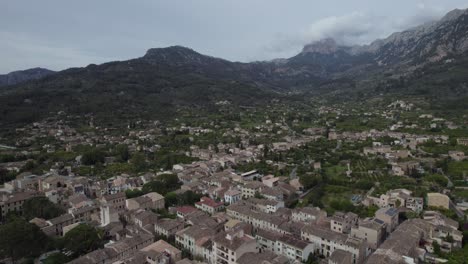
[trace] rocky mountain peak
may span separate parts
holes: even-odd
[[[179,61],[189,59],[189,60],[198,57],[202,56],[202,55],[189,48],[181,46],[172,46],[165,48],[153,48],[149,49],[143,57],[144,59],[156,62],[163,62],[172,60]]]
[[[302,53],[313,53],[328,54],[332,54],[336,52],[339,48],[339,47],[335,40],[331,38],[327,38],[312,43],[307,45],[303,47]]]
[[[465,13],[468,13],[468,9],[454,9],[445,15],[440,21],[443,22],[454,20],[458,18]]]
[[[147,51],[144,57],[158,57],[170,55],[177,55],[184,56],[198,54],[198,55],[200,54],[191,49],[187,47],[181,46],[175,45],[177,46],[173,46],[162,48],[152,48]]]
[[[461,54],[468,51],[468,9],[456,9],[446,14],[441,20],[426,23],[422,25],[400,32],[396,32],[384,39],[377,40],[368,45],[361,46],[357,48],[352,49],[352,54],[372,54],[374,61],[381,65],[403,64],[422,65],[431,62],[439,61],[456,54]]]
[[[205,55],[199,53],[189,48],[181,46],[171,46],[166,48],[155,48],[149,49],[146,53],[141,59],[153,64],[163,64],[176,66],[187,65],[203,65],[215,62],[216,61],[223,61],[220,59]]]

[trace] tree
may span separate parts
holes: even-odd
[[[175,219],[177,218],[176,214],[173,214],[169,213],[167,209],[160,209],[154,210],[153,208],[153,212],[157,213],[161,219],[167,218],[171,219]]]
[[[177,194],[173,192],[170,192],[165,195],[165,204],[166,208],[173,206],[179,205],[178,204],[178,198]]]
[[[300,183],[303,185],[306,190],[311,188],[315,186],[322,181],[322,177],[321,176],[317,174],[311,175],[303,174],[305,175],[301,175],[299,178]]]
[[[6,169],[4,168],[0,168],[0,185],[4,183],[12,180],[15,179],[15,175],[14,172],[10,172]]]
[[[263,199],[264,197],[261,193],[257,192],[255,192],[254,197],[255,198],[259,199]]]
[[[128,199],[137,197],[141,196],[145,194],[142,190],[136,189],[130,189],[125,191],[126,197]]]
[[[101,151],[97,149],[93,148],[85,152],[82,156],[81,162],[85,165],[94,165],[98,163],[104,163],[105,154]]]
[[[175,159],[173,155],[168,155],[165,160],[165,164],[164,169],[169,170],[171,170],[172,169],[174,164],[175,164]]]
[[[338,211],[342,211],[346,212],[353,211],[355,210],[355,206],[348,200],[344,199],[335,199],[330,202],[330,207]]]
[[[37,166],[36,162],[32,161],[34,160],[30,160],[28,161],[27,161],[25,165],[21,168],[21,171],[25,172],[26,171],[30,171],[36,168]]]
[[[374,186],[374,182],[370,181],[372,180],[363,179],[362,180],[358,180],[355,184],[355,187],[362,190],[368,190]]]
[[[407,212],[403,215],[407,218],[405,219],[409,219],[420,218],[420,217],[419,213],[412,211],[408,211],[410,212]]]
[[[23,205],[23,216],[28,220],[32,219],[36,217],[46,219],[50,219],[56,217],[66,212],[64,210],[53,203],[46,197],[33,197],[33,198],[26,200]]]
[[[446,241],[450,243],[453,243],[454,241],[453,237],[449,234],[448,234],[445,240]]]
[[[396,200],[395,205],[397,208],[401,206],[401,201],[400,200]]]
[[[65,234],[63,238],[63,247],[69,250],[73,251],[76,256],[84,254],[95,250],[99,248],[103,245],[103,235],[101,231],[89,225],[85,224],[80,224]]]
[[[60,253],[56,253],[52,254],[46,258],[43,262],[45,264],[53,264],[68,263],[70,260],[70,258],[64,254],[59,252]]]
[[[317,263],[316,258],[311,252],[308,257],[306,262],[304,263],[309,264],[313,264]]]
[[[134,168],[135,172],[140,172],[145,170],[147,166],[146,159],[145,155],[141,153],[136,153],[132,156],[131,161],[131,162]]]
[[[161,181],[169,188],[177,188],[180,186],[179,179],[176,174],[163,174],[158,177],[158,179]]]
[[[203,196],[190,190],[185,192],[180,196],[178,196],[179,200],[179,205],[192,205],[196,202],[200,201],[200,198]]]
[[[119,214],[119,220],[121,223],[124,229],[125,229],[128,224],[127,218],[122,214]]]
[[[120,161],[128,161],[130,157],[130,155],[128,147],[126,144],[120,144],[116,146],[115,151],[115,152],[117,156]]]
[[[169,191],[170,192],[177,190],[180,186],[181,185],[177,176],[178,175],[170,174],[161,174],[156,180],[149,182],[144,185],[143,185],[142,189],[143,193],[156,192],[162,195],[166,195]]]
[[[4,184],[3,183],[8,181],[10,179],[7,179],[8,172],[9,171],[3,168],[0,168],[0,184]]]
[[[13,162],[17,160],[15,156],[10,154],[0,154],[0,163]]]
[[[442,255],[441,254],[441,252],[440,245],[435,241],[433,241],[432,245],[434,250],[434,254],[436,254],[438,256]]]
[[[28,222],[20,217],[12,216],[5,225],[0,225],[0,258],[9,257],[14,261],[23,258],[32,258],[38,256],[47,249],[50,244],[49,238],[34,224]]]
[[[434,182],[438,184],[438,185],[442,187],[446,187],[448,183],[448,179],[444,176],[439,174],[432,174],[425,176],[424,179],[425,180],[429,182]]]
[[[448,260],[447,264],[467,264],[468,262],[468,245],[466,245],[461,249],[452,251],[449,255],[448,253]]]
[[[175,206],[189,205],[193,205],[194,203],[199,201],[202,196],[202,195],[189,190],[180,195],[175,194],[177,193],[171,192],[167,193],[165,196],[166,207]]]

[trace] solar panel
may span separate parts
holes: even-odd
[[[373,220],[379,224],[384,224],[384,221],[383,221],[379,219],[375,219]]]
[[[392,216],[397,213],[397,209],[395,208],[389,208],[386,213],[388,215]]]

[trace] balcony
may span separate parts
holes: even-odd
[[[228,261],[220,259],[218,259],[217,262],[219,264],[228,264]]]
[[[226,254],[222,253],[218,253],[217,256],[219,257],[218,260],[220,258],[225,260],[229,260],[229,256],[226,252]]]
[[[220,247],[217,247],[217,250],[224,252],[226,254],[230,253],[228,252],[230,251],[226,248],[222,246],[218,246]]]

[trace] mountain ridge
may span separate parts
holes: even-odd
[[[316,53],[333,55],[337,52],[344,52],[354,56],[359,56],[366,53],[375,57],[371,59],[379,65],[390,65],[399,62],[411,63],[415,60],[424,56],[431,55],[431,61],[438,61],[453,54],[460,54],[468,51],[468,9],[455,9],[444,16],[440,20],[425,24],[400,32],[393,33],[386,38],[376,40],[367,45],[343,46],[338,45],[333,39],[325,39],[306,45],[301,53]],[[440,40],[448,41],[453,40],[445,45],[443,43],[430,43],[434,40]],[[411,59],[408,61],[404,60]]]
[[[231,61],[202,54],[182,46],[149,49],[142,57],[124,61],[117,61],[80,68],[73,68],[55,73],[46,78],[9,86],[0,90],[0,125],[36,120],[54,111],[64,111],[74,113],[94,113],[108,119],[118,115],[125,119],[137,116],[168,118],[177,114],[178,109],[214,109],[218,102],[227,100],[233,105],[266,105],[272,100],[291,100],[291,94],[342,96],[348,100],[355,93],[360,92],[360,98],[392,93],[403,94],[424,94],[430,96],[463,98],[468,92],[466,86],[468,79],[465,74],[468,67],[468,12],[464,10],[451,13],[442,20],[433,24],[394,34],[384,40],[379,40],[379,47],[348,47],[338,45],[334,40],[328,39],[306,45],[301,53],[285,60],[244,63]],[[452,76],[446,72],[458,73]]]

